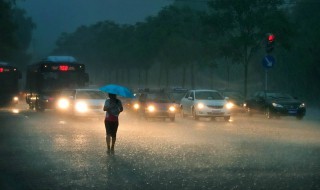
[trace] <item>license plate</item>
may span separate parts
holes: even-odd
[[[212,110],[212,113],[220,113],[222,111],[220,110]]]
[[[297,112],[297,110],[289,110],[288,113],[291,114],[296,114]]]

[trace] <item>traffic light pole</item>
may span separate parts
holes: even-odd
[[[265,69],[265,91],[269,90],[268,89],[268,69]]]

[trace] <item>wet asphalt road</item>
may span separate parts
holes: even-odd
[[[141,120],[126,111],[121,116],[115,155],[106,155],[105,131],[102,119],[71,119],[51,111],[40,113],[27,110],[23,110],[18,113],[13,113],[8,109],[2,109],[0,113],[0,189],[152,189],[320,189],[320,121],[317,116],[319,112],[311,113],[304,120],[299,121],[294,118],[285,118],[268,120],[262,116],[248,117],[241,114],[235,115],[229,123],[222,120],[214,121],[203,119],[195,121],[191,118],[182,119],[178,117],[175,122],[157,120],[149,121]]]

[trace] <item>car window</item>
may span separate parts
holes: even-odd
[[[191,91],[190,91],[185,94],[185,98],[188,98],[190,95]]]
[[[242,94],[241,94],[237,92],[223,92],[223,94],[224,96],[229,98],[232,99],[240,99],[238,100],[244,99]]]
[[[98,91],[78,91],[76,97],[78,99],[104,99],[106,98],[106,94],[104,92]]]
[[[163,93],[149,93],[151,94],[147,94],[147,96],[146,100],[149,101],[160,103],[166,103],[173,102],[170,98],[169,94]]]
[[[268,93],[266,94],[268,99],[293,99],[293,97],[287,94],[283,93],[280,93],[274,92],[272,93]]]
[[[61,92],[61,96],[66,97],[74,96],[75,92],[74,90],[70,90],[66,91],[63,91]]]
[[[212,91],[197,91],[199,92],[195,92],[195,99],[202,100],[222,100],[224,99],[221,95],[220,93]]]

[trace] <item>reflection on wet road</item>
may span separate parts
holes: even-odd
[[[176,122],[157,120],[145,121],[125,111],[121,116],[115,155],[106,155],[105,134],[103,118],[69,118],[51,111],[40,113],[21,109],[18,114],[3,110],[0,113],[1,127],[0,132],[2,160],[0,166],[1,189],[13,187],[13,189],[320,189],[320,129],[319,120],[308,117],[304,120],[298,121],[293,118],[285,118],[268,120],[262,116],[250,117],[240,114],[234,116],[230,122],[224,122],[223,119],[214,121],[205,118],[195,121],[191,118],[176,118]]]

